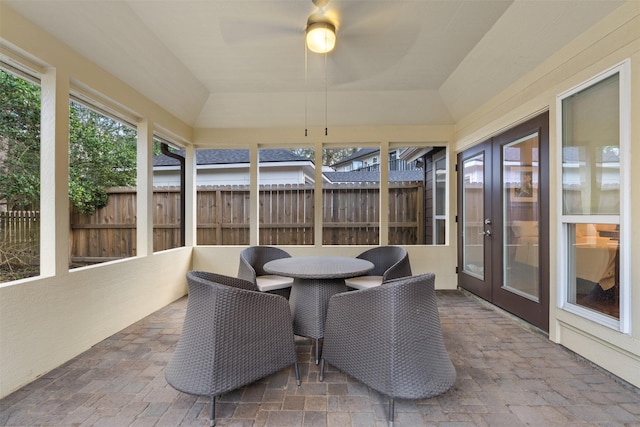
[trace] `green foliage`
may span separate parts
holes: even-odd
[[[71,103],[70,112],[70,153],[69,176],[69,196],[72,204],[78,208],[81,213],[90,214],[98,208],[105,206],[108,200],[107,187],[122,186],[134,186],[136,181],[136,134],[133,130],[116,121],[99,114],[77,103]]]
[[[70,123],[69,158],[69,196],[72,204],[85,214],[90,214],[108,202],[107,188],[115,186],[134,186],[136,181],[136,132],[120,123],[72,101],[69,112]],[[40,188],[40,87],[0,70],[0,171],[0,200],[5,200],[9,210],[37,210],[39,206]]]
[[[345,148],[343,149],[324,149],[322,156],[322,164],[326,166],[330,166],[352,154],[357,149],[351,148]],[[291,151],[296,154],[307,158],[315,162],[314,148],[298,148]]]
[[[0,171],[0,200],[5,200],[9,209],[14,210],[36,210],[39,205],[40,183],[39,174],[40,128],[40,90],[38,86],[7,73],[0,71]]]

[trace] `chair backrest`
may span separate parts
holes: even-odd
[[[259,276],[267,274],[264,270],[264,264],[270,261],[278,259],[291,257],[291,255],[285,251],[279,248],[270,246],[252,246],[243,250],[240,255],[240,263],[238,273],[238,277],[256,283],[256,276]]]
[[[356,257],[373,262],[374,268],[366,274],[373,276],[383,276],[383,282],[402,277],[407,277],[412,275],[408,253],[404,248],[397,246],[380,246],[365,251]]]
[[[182,332],[174,353],[165,370],[165,378],[170,385],[180,391],[191,394],[205,396],[217,395],[247,384],[294,363],[296,358],[288,301],[282,297],[254,291],[253,284],[242,279],[201,271],[191,271],[187,273],[188,291],[188,302]],[[270,343],[269,349],[262,348],[265,341]]]

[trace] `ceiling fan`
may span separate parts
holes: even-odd
[[[312,0],[313,4],[317,6],[319,10],[311,15],[307,18],[307,23],[305,40],[307,48],[314,53],[329,53],[334,49],[336,41],[336,26],[332,20],[325,16],[323,7],[327,5],[329,0]]]
[[[230,45],[250,45],[261,46],[265,49],[277,48],[277,44],[289,46],[300,46],[300,53],[308,28],[317,23],[333,26],[336,37],[335,48],[327,55],[309,55],[310,72],[314,67],[323,68],[326,60],[328,64],[328,78],[331,85],[338,85],[362,82],[373,76],[386,70],[401,60],[415,41],[420,29],[420,20],[418,16],[407,16],[404,12],[405,5],[401,2],[348,0],[312,0],[308,7],[302,2],[273,2],[261,3],[269,12],[265,13],[249,9],[240,16],[221,16],[220,29],[224,40]],[[307,17],[305,22],[301,16]]]

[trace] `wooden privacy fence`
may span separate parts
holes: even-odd
[[[129,257],[136,255],[136,189],[128,187],[117,187],[109,189],[109,200],[106,206],[97,210],[91,215],[80,214],[76,208],[72,207],[70,217],[71,225],[70,248],[72,264],[88,264]]]
[[[0,212],[0,265],[5,264],[30,264],[37,263],[39,254],[40,239],[40,213],[37,211],[10,211],[6,212]]]
[[[72,211],[71,222],[71,249],[73,261],[87,263],[132,256],[136,253],[136,189],[117,188],[111,190],[108,204],[89,217]],[[377,183],[358,183],[354,184],[323,184],[323,244],[378,244],[380,210],[379,189]],[[314,185],[262,185],[259,191],[258,213],[259,217],[259,240],[261,244],[278,245],[312,245],[314,241]],[[200,186],[197,191],[197,243],[201,245],[248,245],[251,213],[249,186]],[[424,242],[423,182],[389,183],[389,240],[391,244],[419,244]],[[178,188],[170,187],[154,188],[153,202],[154,232],[154,252],[180,246],[180,193]]]
[[[378,183],[351,183],[347,184],[323,184],[323,207],[322,211],[323,245],[378,244],[380,211],[379,188]],[[260,185],[258,209],[259,223],[259,243],[271,245],[314,245],[314,185]],[[199,187],[197,194],[197,243],[203,245],[249,245],[250,201],[248,186],[219,186],[215,187]],[[389,240],[391,244],[424,244],[423,182],[407,182],[389,184]]]

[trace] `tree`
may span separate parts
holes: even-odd
[[[107,203],[108,196],[106,189],[113,186],[135,186],[136,176],[136,132],[122,123],[100,114],[80,104],[71,102],[69,112],[70,121],[69,160],[69,196],[72,204],[85,214],[90,214]],[[0,199],[5,201],[9,210],[37,210],[39,206],[40,184],[40,86],[0,70],[0,170]]]
[[[39,162],[40,154],[40,88],[36,85],[27,81],[0,70],[0,199],[6,203],[9,210],[37,210],[39,206],[40,184]]]
[[[322,158],[322,165],[329,166],[347,157],[357,150],[353,148],[345,148],[343,149],[323,149]],[[314,153],[314,149],[310,148],[299,148],[291,150],[296,154],[307,158],[313,161],[315,160]]]
[[[70,131],[69,196],[72,204],[78,208],[81,213],[90,214],[107,204],[108,200],[107,188],[117,186],[135,186],[137,169],[136,164],[136,132],[117,121],[99,114],[92,110],[79,104],[72,102],[70,108]]]

